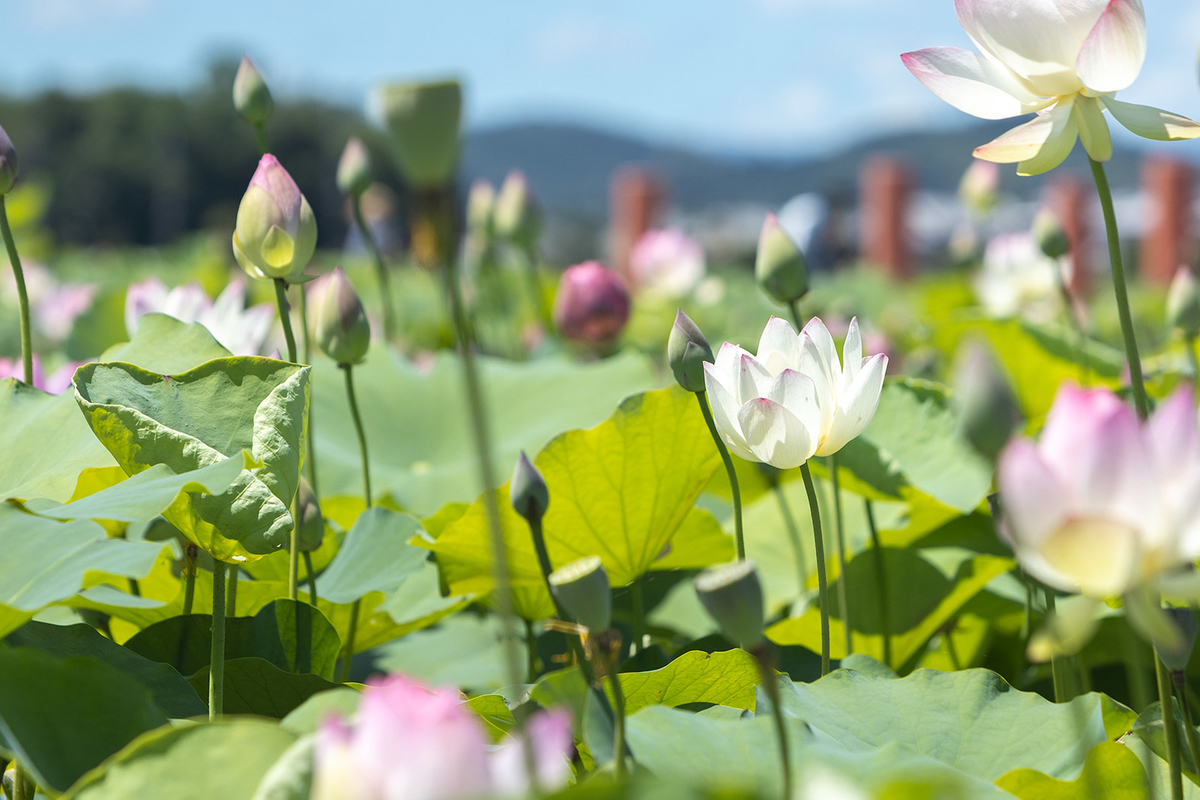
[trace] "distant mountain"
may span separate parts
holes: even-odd
[[[953,190],[971,161],[973,149],[1013,126],[1011,121],[998,121],[949,130],[915,131],[864,140],[816,158],[756,158],[715,155],[573,124],[529,123],[475,130],[468,136],[464,154],[464,178],[482,177],[498,183],[509,169],[523,169],[548,212],[597,222],[607,215],[609,179],[619,166],[634,163],[650,166],[664,178],[672,204],[688,210],[727,204],[750,203],[777,205],[802,192],[815,191],[853,197],[857,191],[857,173],[865,160],[881,152],[895,154],[911,164],[921,189]],[[1138,152],[1119,148],[1109,168],[1110,181],[1118,188],[1135,186]],[[1048,178],[1019,178],[1012,167],[1005,167],[1003,190],[1028,197],[1040,192]],[[1077,146],[1065,168],[1090,179],[1083,149]]]

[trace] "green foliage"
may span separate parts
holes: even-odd
[[[1095,745],[1088,753],[1081,774],[1074,780],[1058,780],[1031,769],[1014,770],[998,779],[996,784],[1022,800],[1147,800],[1151,797],[1146,773],[1136,755],[1128,747],[1117,743],[1106,742]]]
[[[224,687],[224,710],[226,714],[246,714],[278,719],[282,719],[296,709],[312,696],[336,688],[336,684],[310,673],[301,674],[285,671],[260,657],[228,658],[225,664]],[[209,683],[209,666],[204,666],[189,680],[196,691],[207,691]]]

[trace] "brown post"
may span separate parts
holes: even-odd
[[[865,162],[860,172],[860,246],[863,259],[881,267],[892,277],[903,280],[912,276],[912,264],[908,226],[908,208],[914,183],[909,168],[896,158],[889,156],[877,156]]]
[[[1180,266],[1191,262],[1194,252],[1193,245],[1189,238],[1193,196],[1193,172],[1189,165],[1169,157],[1153,156],[1143,160],[1141,172],[1141,185],[1147,204],[1145,215],[1146,227],[1141,244],[1140,275],[1143,279],[1164,285],[1169,284]]]
[[[1064,175],[1055,180],[1046,190],[1046,205],[1057,217],[1070,243],[1071,273],[1068,289],[1076,303],[1085,302],[1091,287],[1091,265],[1088,257],[1090,232],[1087,222],[1091,194],[1078,179]]]
[[[645,168],[628,166],[620,169],[614,174],[610,188],[609,254],[611,267],[628,280],[629,258],[633,248],[644,233],[658,223],[661,209],[665,198],[665,191],[657,175]]]

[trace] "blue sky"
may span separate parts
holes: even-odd
[[[278,96],[316,95],[363,108],[371,86],[383,79],[458,74],[467,81],[470,123],[482,125],[532,118],[578,121],[711,150],[759,154],[812,153],[878,133],[924,125],[965,124],[971,119],[936,100],[904,70],[898,57],[902,51],[939,44],[971,46],[956,22],[952,0],[430,0],[343,0],[337,4],[292,0],[1,0],[4,45],[0,50],[0,92],[28,93],[52,85],[75,91],[126,83],[181,89],[200,80],[211,55],[247,51],[255,58]],[[1146,0],[1151,52],[1141,78],[1121,97],[1200,118],[1196,57],[1200,33],[1200,7],[1192,0]]]

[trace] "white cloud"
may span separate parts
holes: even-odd
[[[550,63],[556,63],[627,55],[636,49],[636,41],[628,29],[607,20],[595,17],[569,17],[552,22],[537,34],[534,41],[534,52],[540,60]]]

